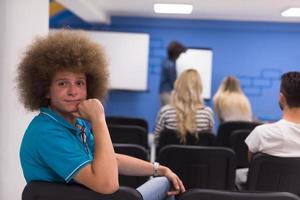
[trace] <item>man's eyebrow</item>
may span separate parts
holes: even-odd
[[[53,80],[55,81],[68,80],[65,78],[58,78],[56,79]]]
[[[60,78],[54,79],[55,81],[64,80],[70,80],[67,78],[62,78],[64,77]],[[83,77],[76,78],[75,80],[86,80],[86,77],[83,76]]]

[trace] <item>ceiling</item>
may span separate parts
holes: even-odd
[[[300,7],[300,0],[159,0],[83,0],[55,0],[76,14],[83,19],[90,22],[109,23],[111,16],[130,16],[151,17],[185,19],[219,20],[250,21],[277,22],[283,22],[300,23],[300,17],[296,18],[281,17],[281,12],[286,9],[292,7]],[[183,15],[155,14],[153,10],[153,3],[177,3],[192,4],[194,8],[192,14],[188,15]]]

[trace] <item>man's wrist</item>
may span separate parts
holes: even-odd
[[[159,168],[160,164],[157,162],[153,162],[153,175],[154,177],[159,176]]]

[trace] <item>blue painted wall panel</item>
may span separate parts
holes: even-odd
[[[148,86],[149,90],[145,92],[111,91],[108,100],[105,105],[107,115],[118,115],[142,117],[148,120],[150,130],[153,129],[155,117],[159,107],[158,87],[160,75],[160,64],[162,60],[166,55],[166,48],[169,42],[173,40],[177,40],[189,47],[207,47],[213,50],[212,94],[214,94],[223,78],[228,75],[234,75],[240,78],[241,84],[250,99],[253,108],[254,114],[258,119],[269,121],[273,121],[281,118],[281,114],[278,104],[278,95],[280,76],[283,72],[300,69],[300,24],[266,23],[244,22],[214,21],[188,20],[160,19],[129,17],[113,17],[111,25],[91,24],[86,24],[75,17],[72,21],[72,13],[67,13],[63,21],[56,18],[51,19],[50,26],[58,28],[64,26],[69,23],[69,26],[73,28],[82,28],[92,30],[120,31],[125,32],[138,32],[150,34],[150,42],[148,78]],[[210,100],[205,103],[211,106],[212,102]]]

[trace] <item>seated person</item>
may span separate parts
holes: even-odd
[[[239,82],[236,78],[232,76],[227,76],[222,82],[213,98],[215,113],[216,111],[220,123],[223,123],[229,121],[252,121],[252,114],[250,102],[243,92],[240,86]]]
[[[282,75],[281,80],[280,92],[279,97],[279,105],[283,112],[282,119],[274,123],[266,124],[258,126],[252,131],[245,141],[249,149],[248,156],[249,161],[251,161],[252,155],[259,152],[267,154],[274,156],[283,157],[300,157],[300,88],[300,72],[289,72]],[[236,180],[237,185],[241,186],[246,183],[247,175],[247,169],[242,169],[237,171],[237,175]]]
[[[200,75],[196,70],[192,69],[188,69],[179,76],[175,82],[174,89],[172,93],[171,99],[171,103],[161,108],[157,116],[155,128],[154,133],[156,146],[158,143],[159,137],[162,130],[165,129],[177,130],[180,135],[180,139],[183,144],[185,143],[187,134],[191,134],[197,136],[197,132],[204,131],[212,131],[214,124],[213,116],[213,112],[210,107],[205,106],[202,97],[202,92],[203,88],[201,79]]]
[[[97,192],[105,194],[113,193],[119,189],[118,173],[126,175],[145,176],[153,175],[166,177],[171,183],[174,189],[168,192],[169,196],[186,191],[180,179],[168,168],[157,163],[153,164],[139,159],[115,153],[113,147],[105,120],[105,113],[101,101],[106,97],[108,81],[108,71],[107,64],[103,49],[95,42],[91,40],[82,32],[62,30],[38,39],[30,46],[19,66],[18,73],[18,84],[21,100],[27,109],[40,111],[36,117],[30,123],[23,138],[20,150],[20,156],[23,172],[27,182],[35,181],[62,182],[62,183],[77,182]],[[169,181],[156,183],[159,187],[148,187],[148,190],[156,188],[152,193],[161,193],[161,189],[165,188]],[[141,190],[144,199],[149,199]],[[153,178],[152,183],[156,180],[161,178]]]

